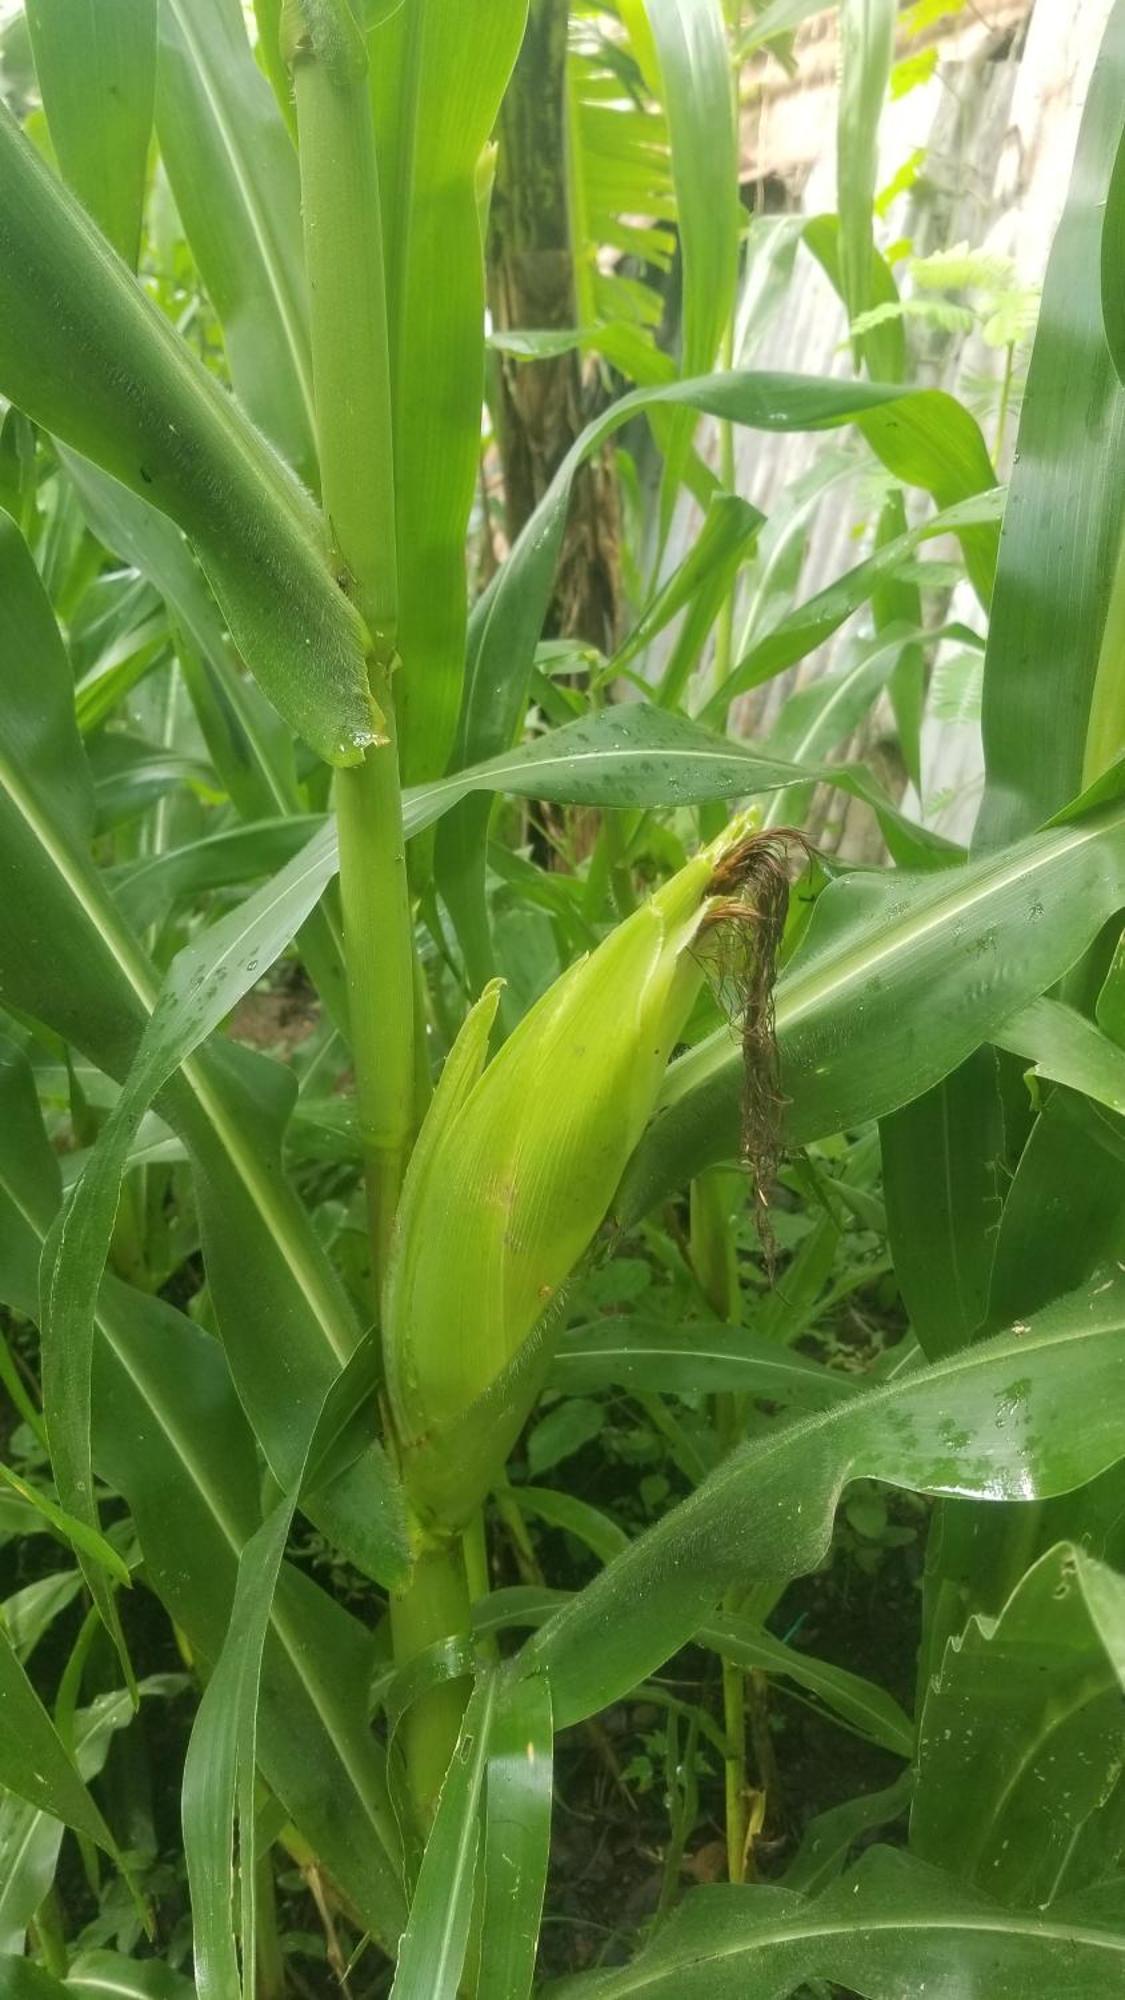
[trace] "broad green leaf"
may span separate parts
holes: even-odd
[[[191,248],[221,324],[234,390],[251,418],[310,484],[316,483],[316,457],[307,296],[302,253],[297,163],[289,137],[269,87],[251,54],[239,0],[161,0],[157,98],[157,127],[162,157]]]
[[[478,473],[484,368],[484,273],[478,201],[478,172],[523,35],[528,0],[491,0],[484,9],[464,7],[461,0],[426,0],[426,4],[402,6],[377,23],[368,39],[385,236],[391,352],[399,581],[398,648],[404,664],[395,689],[404,778],[413,784],[444,770],[455,735],[464,668],[466,606],[465,539]]]
[[[814,651],[893,576],[910,553],[927,540],[946,533],[998,525],[1003,514],[1004,489],[994,489],[943,511],[881,546],[869,557],[792,611],[746,654],[703,712],[706,719],[713,720],[735,696],[770,679]]]
[[[194,1988],[190,1979],[161,1958],[134,1959],[114,1951],[102,1949],[88,1949],[79,1952],[71,1961],[65,1988],[93,1996],[93,2000],[193,2000]]]
[[[838,12],[840,43],[840,89],[837,134],[837,201],[839,217],[839,264],[842,295],[850,322],[878,300],[873,278],[874,252],[872,225],[878,169],[879,122],[893,58],[896,0],[841,0]]]
[[[628,1538],[615,1520],[575,1494],[563,1490],[522,1484],[509,1490],[508,1499],[526,1516],[538,1519],[573,1536],[582,1542],[604,1563],[626,1547]]]
[[[213,890],[240,887],[278,871],[295,858],[322,823],[313,815],[297,814],[290,817],[254,821],[206,835],[184,846],[167,848],[137,861],[122,864],[112,877],[114,900],[136,930],[161,921],[181,902],[193,902]]]
[[[498,1704],[489,1740],[485,1790],[485,1822],[481,1864],[483,1903],[480,1964],[474,2000],[527,2000],[533,1981],[550,1846],[553,1758],[553,1726],[549,1683],[543,1676],[507,1686]]]
[[[10,307],[0,328],[0,389],[36,421],[173,518],[195,545],[238,645],[269,698],[310,746],[333,763],[355,763],[377,732],[368,692],[362,623],[332,575],[323,524],[316,506],[124,268],[108,255],[102,238],[6,112],[0,122],[0,275]]]
[[[675,1325],[637,1315],[613,1315],[567,1332],[550,1363],[550,1382],[569,1394],[583,1394],[615,1386],[650,1392],[685,1394],[737,1391],[784,1404],[824,1406],[850,1394],[856,1378],[827,1368],[779,1345],[776,1340],[745,1328],[704,1321]]]
[[[914,1330],[927,1357],[934,1361],[970,1342],[986,1318],[997,1227],[1000,1221],[1004,1129],[995,1053],[983,1046],[932,1088],[883,1119],[880,1130],[888,1234],[898,1284]]]
[[[708,1618],[727,1586],[785,1578],[814,1568],[828,1548],[838,1498],[852,1479],[868,1477],[923,1492],[966,1495],[984,1500],[1030,1499],[1071,1489],[1125,1456],[1125,1416],[1115,1389],[1125,1353],[1125,1287],[1117,1277],[1069,1297],[1036,1317],[1026,1329],[1001,1336],[739,1447],[676,1510],[636,1540],[526,1643],[520,1656],[523,1672],[548,1672],[560,1728],[619,1698],[662,1663]]]
[[[153,1587],[203,1660],[217,1660],[228,1624],[239,1557],[260,1523],[260,1471],[256,1450],[217,1343],[168,1305],[106,1278],[99,1297],[94,1382],[93,1445],[96,1466],[128,1502]],[[368,1634],[306,1578],[285,1572],[273,1604],[264,1661],[258,1749],[264,1776],[376,1935],[391,1945],[403,1923],[399,1857],[382,1758],[364,1720],[371,1664]],[[31,1316],[36,1308],[28,1277],[59,1203],[58,1164],[42,1130],[27,1064],[9,1059],[0,1072],[0,1294]]]
[[[1125,1052],[1079,1011],[1061,1002],[1043,996],[1006,1022],[997,1037],[999,1045],[1034,1065],[1035,1074],[1084,1093],[1117,1114],[1125,1114]]]
[[[27,0],[27,21],[52,144],[68,184],[125,263],[135,270],[139,253],[154,99],[157,0],[97,0],[97,6],[75,6],[72,0]]]
[[[480,1805],[486,1778],[498,1692],[496,1675],[484,1672],[475,1685],[466,1708],[458,1741],[449,1765],[426,1846],[406,1928],[400,1943],[391,2000],[454,2000],[459,1990],[468,1941],[480,1841]]]
[[[878,1793],[860,1795],[815,1816],[806,1828],[797,1852],[785,1872],[783,1886],[808,1894],[814,1894],[839,1877],[853,1847],[860,1838],[874,1830],[882,1830],[901,1816],[909,1803],[913,1775],[905,1770],[894,1785]]]
[[[32,1652],[58,1616],[74,1598],[82,1584],[80,1572],[61,1570],[37,1579],[6,1598],[0,1610],[3,1626],[20,1663],[25,1665]]]
[[[643,0],[660,69],[659,84],[669,134],[682,274],[682,320],[680,372],[685,378],[704,374],[713,367],[734,305],[740,228],[738,149],[730,61],[722,0]],[[665,442],[666,478],[663,499],[666,525],[689,450],[693,424],[689,411],[676,411]]]
[[[1122,256],[1122,245],[1125,240],[1125,131],[1119,140],[1107,194],[1101,234],[1100,256],[1101,297],[1104,332],[1118,381],[1125,387],[1125,261]]]
[[[17,1660],[7,1635],[0,1629],[0,1784],[39,1810],[67,1823],[113,1856],[117,1855],[114,1841],[51,1720]]]
[[[1088,1580],[1120,1641],[1121,1580],[1065,1541],[1050,1549],[1030,1568],[996,1618],[972,1617],[961,1635],[949,1641],[930,1683],[921,1713],[910,1831],[911,1851],[1009,1906],[1046,1908],[1088,1884],[1072,1867],[1080,1841],[1090,1839],[1119,1765],[1123,1657],[1110,1658],[1086,1592]],[[1105,1856],[1107,1871],[1117,1868],[1113,1848]]]
[[[1022,1319],[1062,1291],[1078,1286],[1100,1260],[1125,1255],[1125,1127],[1111,1114],[1064,1088],[1053,1090],[1023,1149],[1005,1201],[995,1245],[989,1300],[988,1329],[1017,1318]]]
[[[881,821],[910,843],[926,837],[906,821],[862,766],[822,764],[800,765],[763,753],[742,738],[725,737],[678,714],[639,703],[624,703],[592,713],[477,766],[472,766],[404,795],[404,819],[408,838],[475,793],[506,792],[524,796],[617,807],[696,803],[709,798],[739,798],[818,781],[829,783],[870,804]]]
[[[748,1618],[724,1614],[697,1629],[696,1640],[747,1671],[761,1671],[793,1680],[859,1732],[901,1757],[911,1758],[914,1754],[914,1726],[897,1702],[876,1684],[806,1653],[778,1639]]]
[[[1030,1993],[1065,1993],[1068,2000],[1104,2000],[1119,1987],[1125,1962],[1125,1934],[1111,1921],[1096,1916],[1010,1912],[892,1849],[874,1849],[851,1875],[809,1902],[785,1888],[718,1885],[692,1892],[643,1953],[627,1967],[582,1975],[555,1988],[559,2000],[740,2000],[784,2000],[814,1980],[828,1980],[865,2000],[901,2000],[914,1993],[969,2000],[1027,2000]]]
[[[804,941],[777,985],[776,1012],[790,1142],[799,1144],[887,1114],[916,1098],[996,1033],[1009,1017],[1060,979],[1125,900],[1125,811],[1113,805],[1089,817],[1035,835],[1002,853],[927,875],[857,873],[829,886],[820,899]],[[656,1118],[633,1160],[616,1207],[626,1222],[709,1163],[737,1156],[741,1058],[730,1034],[720,1031],[671,1065]]]
[[[1107,347],[1098,281],[1102,218],[1121,135],[1125,100],[1125,6],[1118,1],[1111,13],[1085,104],[1068,199],[1048,264],[1022,411],[986,652],[982,722],[987,782],[975,839],[991,847],[1021,836],[1066,805],[1082,787],[1094,692],[1104,640],[1116,668],[1120,636],[1109,620],[1125,515],[1125,392],[1117,381]]]

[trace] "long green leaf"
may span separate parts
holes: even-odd
[[[116,1845],[52,1722],[17,1659],[6,1633],[0,1628],[0,1783],[36,1808],[65,1822],[115,1856]]]
[[[272,93],[253,58],[238,0],[162,0],[157,95],[157,125],[161,152],[192,251],[222,326],[234,390],[253,420],[309,483],[316,479],[316,458],[307,292],[302,255],[298,171],[293,149]]]
[[[699,1627],[695,1640],[748,1671],[761,1671],[793,1680],[861,1733],[901,1757],[912,1758],[915,1744],[913,1724],[894,1699],[876,1684],[796,1649],[744,1617],[725,1615]]]
[[[1125,1965],[1125,1932],[1095,1915],[1007,1911],[890,1849],[876,1849],[844,1880],[809,1902],[784,1888],[719,1886],[694,1891],[631,1966],[579,1976],[556,1987],[559,2000],[758,2000],[784,2000],[811,1981],[829,1980],[866,2000],[901,2000],[908,1994],[987,1996],[987,2000],[1026,2000],[1031,1993],[1065,1993],[1068,2000],[1104,2000],[1119,1989]]]
[[[491,0],[486,8],[467,8],[458,0],[426,0],[391,10],[368,37],[387,258],[388,315],[390,319],[399,584],[398,646],[405,666],[395,690],[404,776],[409,783],[433,777],[445,768],[455,733],[463,680],[466,620],[465,538],[478,472],[484,369],[484,277],[477,174],[523,34],[528,0]]]
[[[1074,1008],[1044,996],[1011,1018],[996,1037],[1000,1046],[1034,1064],[1035,1074],[1080,1091],[1118,1114],[1125,1114],[1125,1051]]]
[[[881,1121],[881,1144],[889,1240],[900,1290],[914,1330],[928,1359],[936,1360],[969,1342],[985,1321],[1001,1201],[1001,1169],[1004,1152],[1003,1112],[994,1050],[983,1046],[939,1083]]]
[[[1097,1563],[1081,1564],[1078,1550],[1064,1541],[1034,1563],[996,1618],[971,1617],[963,1634],[951,1640],[932,1678],[921,1714],[910,1835],[911,1851],[1008,1905],[1045,1908],[1087,1884],[1071,1870],[1080,1841],[1096,1837],[1098,1814],[1106,1804],[1107,1774],[1120,1759],[1121,1658],[1108,1657],[1084,1590],[1087,1575],[1099,1591],[1099,1606],[1120,1608],[1121,1580]],[[1105,1856],[1107,1871],[1117,1863],[1111,1845]]]
[[[839,265],[842,295],[850,322],[875,303],[873,209],[877,181],[879,124],[893,57],[896,0],[841,0],[838,14],[840,41],[840,92],[837,131],[837,201],[839,217]]]
[[[470,1697],[427,1842],[407,1926],[401,1941],[392,1991],[393,2000],[456,2000],[468,1942],[480,1838],[479,1813],[489,1754],[497,1694],[496,1675],[485,1672],[477,1682]]]
[[[729,1583],[779,1579],[813,1569],[827,1548],[838,1498],[851,1479],[869,1477],[920,1491],[1004,1500],[1068,1491],[1125,1456],[1125,1415],[1116,1390],[1125,1360],[1125,1285],[1116,1277],[1050,1307],[1024,1330],[999,1337],[739,1448],[667,1519],[640,1537],[529,1639],[520,1656],[524,1672],[547,1671],[561,1727],[619,1698],[672,1654],[708,1616]]]
[[[374,1370],[361,1350],[328,1392],[309,1437],[299,1476],[242,1550],[230,1620],[220,1654],[196,1718],[186,1757],[181,1805],[185,1852],[192,1898],[196,1977],[201,2000],[232,2000],[255,1991],[256,1891],[255,1782],[263,1658],[286,1544],[297,1508],[352,1414],[358,1393],[369,1406],[375,1394]],[[409,1575],[411,1557],[406,1535],[405,1510],[394,1489],[388,1465],[385,1520],[373,1524],[384,1582],[402,1587]],[[236,1882],[232,1836],[236,1824],[239,1831],[238,1879],[241,1889],[242,1978],[230,1925]]]
[[[675,1394],[714,1393],[732,1390],[784,1404],[824,1406],[853,1392],[856,1378],[827,1368],[779,1345],[776,1340],[746,1329],[703,1321],[674,1325],[637,1315],[613,1316],[567,1331],[553,1358],[549,1375],[552,1383],[569,1394],[584,1394],[613,1386]]]
[[[28,0],[26,11],[36,69],[53,146],[67,182],[126,264],[135,269],[138,261],[154,100],[157,0],[98,0],[97,6],[75,7],[70,0]]]
[[[362,624],[332,574],[320,515],[309,497],[110,252],[99,234],[5,111],[0,121],[0,275],[9,305],[0,328],[0,388],[31,417],[173,518],[195,544],[240,649],[269,697],[301,736],[332,763],[354,763],[377,733],[367,688]]]
[[[488,1748],[485,1831],[482,1858],[483,1911],[480,1966],[475,2000],[527,2000],[533,1980],[550,1846],[553,1757],[553,1726],[549,1684],[544,1677],[534,1677],[506,1688],[497,1707]]]
[[[714,720],[735,696],[772,678],[819,647],[894,574],[911,552],[925,541],[941,534],[1000,523],[1005,500],[1003,489],[995,489],[943,511],[891,541],[885,542],[869,557],[789,613],[737,663],[704,712],[705,719]]]
[[[1098,279],[1103,210],[1122,132],[1125,97],[1125,4],[1113,8],[1087,97],[1068,199],[1052,248],[1026,387],[993,603],[985,670],[982,722],[987,785],[976,836],[981,845],[996,846],[1020,836],[1068,803],[1082,787],[1093,696],[1119,561],[1125,506],[1125,392],[1116,379],[1106,341]],[[1108,636],[1114,674],[1120,639]]]
[[[723,335],[733,310],[739,245],[738,151],[731,72],[722,0],[643,0],[660,67],[660,88],[669,136],[682,274],[682,323],[680,373],[687,377],[704,374],[715,365]],[[693,424],[689,409],[674,414],[665,441],[666,471],[663,500],[666,523],[690,448]]]

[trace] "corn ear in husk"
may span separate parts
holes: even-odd
[[[539,1000],[490,1063],[486,1053],[499,995],[493,985],[472,1010],[448,1059],[408,1171],[396,1223],[383,1298],[383,1333],[388,1391],[408,1489],[422,1518],[452,1528],[468,1517],[497,1475],[536,1395],[549,1354],[558,1293],[599,1230],[629,1158],[651,1115],[666,1067],[705,974],[694,944],[715,898],[711,887],[717,864],[746,829],[736,822],[722,839],[693,859],[586,958],[568,969]]]

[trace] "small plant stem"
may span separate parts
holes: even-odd
[[[711,1310],[723,1321],[732,1325],[740,1320],[740,1294],[735,1243],[730,1218],[730,1174],[720,1169],[699,1175],[690,1188],[690,1251],[696,1278]],[[725,1813],[728,1877],[737,1884],[745,1879],[748,1822],[746,1772],[747,1726],[744,1676],[737,1664],[722,1660],[722,1693],[726,1750],[724,1758]],[[743,1400],[737,1392],[723,1391],[714,1398],[714,1414],[721,1452],[726,1456],[740,1440],[745,1419]],[[738,1593],[728,1593],[723,1606],[725,1612],[738,1610]]]
[[[358,764],[337,773],[336,796],[340,849],[340,883],[358,1119],[363,1150],[376,1282],[381,1279],[413,1126],[415,1097],[413,943],[394,718],[392,676],[397,609],[397,570],[390,383],[380,198],[364,39],[346,0],[298,0],[288,19],[286,54],[292,68],[299,137],[305,246],[310,285],[313,374],[323,501],[342,586],[354,600],[370,635],[369,674],[376,739]]]
[[[395,1660],[404,1664],[450,1636],[470,1632],[470,1597],[461,1540],[453,1538],[434,1544],[417,1559],[408,1586],[390,1599],[390,1619]],[[449,1679],[427,1690],[406,1714],[402,1726],[406,1766],[412,1802],[419,1827],[425,1833],[431,1823],[443,1779],[458,1736],[466,1697],[465,1679]]]

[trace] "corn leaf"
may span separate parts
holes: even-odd
[[[1125,392],[1116,378],[1106,342],[1098,280],[1103,214],[1122,131],[1125,96],[1125,5],[1116,0],[1086,101],[1068,199],[1049,260],[1023,405],[986,653],[982,722],[987,783],[975,840],[991,847],[1021,836],[1067,803],[1083,785],[1091,714],[1103,643],[1115,675],[1119,637],[1111,616],[1125,514]]]
[[[917,1766],[909,1829],[912,1852],[1009,1906],[1044,1909],[1084,1887],[1085,1851],[1096,1845],[1108,1802],[1106,1776],[1119,1754],[1124,1660],[1120,1652],[1121,1580],[1068,1542],[1060,1542],[1032,1565],[995,1618],[975,1617],[948,1644],[931,1678],[919,1722]],[[1087,1596],[1088,1584],[1118,1641],[1110,1654]],[[1104,1866],[1114,1867],[1114,1841],[1109,1834]]]
[[[138,262],[154,99],[157,0],[99,0],[97,7],[77,8],[68,0],[29,0],[26,11],[36,69],[53,146],[67,182],[124,262],[134,270]]]
[[[846,1723],[896,1755],[912,1759],[915,1747],[914,1725],[894,1699],[874,1683],[796,1649],[744,1617],[724,1615],[700,1627],[695,1640],[748,1671],[760,1671],[788,1678],[813,1695]]]
[[[306,283],[302,253],[297,163],[290,140],[268,86],[252,56],[238,0],[161,0],[156,124],[161,153],[190,246],[221,324],[234,390],[251,418],[308,483],[315,483],[317,467]]]
[[[893,56],[896,0],[842,0],[838,12],[841,68],[837,136],[837,199],[839,218],[839,267],[841,292],[850,323],[868,310],[880,298],[874,274],[873,212],[878,170],[878,142],[880,115],[888,84]]]
[[[496,1711],[489,1740],[485,1792],[485,1821],[482,1854],[483,1918],[476,2000],[526,2000],[532,1988],[549,1855],[553,1772],[553,1726],[549,1684],[545,1677],[534,1677],[505,1689]]]
[[[934,1087],[885,1118],[880,1126],[888,1232],[899,1287],[914,1330],[928,1359],[936,1360],[970,1342],[986,1318],[996,1233],[1002,1204],[1000,1174],[1004,1151],[1004,1125],[996,1056],[991,1048],[983,1046]]]
[[[334,763],[354,763],[376,732],[366,681],[364,628],[332,575],[320,515],[307,495],[107,248],[100,235],[5,112],[0,122],[0,274],[9,304],[0,333],[0,389],[36,421],[172,517],[198,549],[237,644],[272,702],[313,749]]]
[[[962,1494],[984,1500],[1028,1499],[1069,1490],[1125,1457],[1125,1417],[1117,1394],[1125,1358],[1125,1287],[1116,1274],[1038,1314],[1027,1328],[1000,1336],[738,1448],[681,1506],[635,1541],[529,1639],[520,1655],[523,1672],[548,1672],[559,1727],[613,1702],[668,1658],[708,1616],[729,1584],[781,1579],[815,1568],[828,1547],[836,1505],[849,1482],[866,1476],[921,1492]]]
[[[400,1943],[391,2000],[454,2000],[459,1990],[468,1942],[480,1838],[479,1813],[491,1743],[497,1695],[496,1675],[485,1671],[478,1680],[467,1705],[458,1741],[443,1785],[425,1851],[407,1926]]]
[[[15,1655],[6,1633],[0,1628],[0,1783],[23,1800],[69,1825],[116,1857],[116,1845],[103,1819],[81,1779],[71,1757]]]
[[[395,685],[404,775],[411,783],[435,776],[445,767],[456,729],[463,677],[466,621],[465,536],[478,473],[484,368],[484,272],[478,200],[478,171],[523,34],[528,0],[491,0],[487,9],[468,9],[458,0],[426,0],[426,4],[393,9],[368,37],[386,248],[391,355],[399,581],[398,648],[405,666]]]
[[[582,1975],[557,1987],[560,2000],[782,2000],[813,1980],[829,1980],[868,2000],[899,2000],[908,1991],[987,1993],[989,2000],[1022,2000],[1035,1989],[1065,1992],[1075,2000],[1101,2000],[1120,1983],[1125,1937],[1112,1919],[1097,1915],[1009,1911],[892,1849],[873,1849],[852,1874],[808,1902],[789,1889],[719,1886],[692,1892],[644,1952],[625,1968]]]

